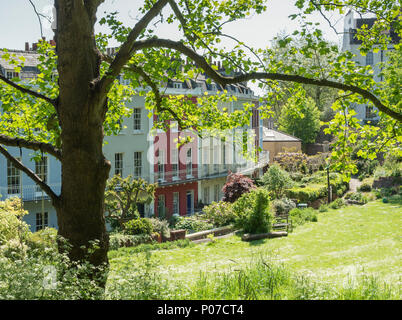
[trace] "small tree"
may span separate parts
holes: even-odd
[[[249,178],[240,173],[230,173],[227,179],[227,181],[222,190],[224,195],[222,200],[226,202],[230,202],[232,203],[236,201],[242,194],[246,193],[255,188],[253,181]]]
[[[310,143],[314,143],[317,135],[320,129],[320,113],[314,101],[311,97],[306,98],[301,95],[297,94],[290,98],[281,111],[281,114],[279,120],[279,129],[289,134],[296,136],[302,140],[303,144]]]
[[[123,179],[120,175],[116,175],[107,182],[105,197],[105,202],[106,220],[111,223],[112,228],[123,228],[123,223],[139,217],[137,205],[141,203],[150,203],[153,199],[157,184],[151,184],[141,178],[135,179],[130,175]]]
[[[280,198],[284,190],[292,186],[293,182],[289,175],[286,171],[282,170],[278,164],[272,164],[266,172],[261,179],[261,181],[266,188],[273,193],[276,198]]]

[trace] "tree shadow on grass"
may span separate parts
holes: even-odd
[[[258,246],[264,244],[265,244],[268,239],[260,239],[258,240],[254,240],[249,242],[249,245],[252,246]]]

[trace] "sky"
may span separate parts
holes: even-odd
[[[291,33],[298,28],[298,21],[289,19],[288,15],[299,13],[294,5],[295,0],[269,0],[267,11],[260,15],[254,15],[249,18],[225,25],[224,32],[233,36],[251,47],[264,49],[270,46],[270,41],[281,32]],[[28,0],[0,0],[0,48],[24,50],[25,42],[33,43],[38,41],[41,36],[38,18],[32,6]],[[143,1],[139,0],[106,0],[98,9],[97,16],[98,20],[108,12],[119,11],[119,19],[129,26],[134,26],[136,21],[142,17],[137,10]],[[310,21],[320,23],[319,28],[323,31],[325,39],[339,44],[341,39],[319,14],[313,14]],[[181,36],[175,25],[159,25],[157,36],[177,40]],[[52,18],[52,9],[54,0],[31,0],[35,5],[37,11]],[[49,40],[53,38],[53,33],[50,22],[42,18],[43,35]],[[343,27],[343,18],[338,14],[332,14],[332,21],[337,22],[336,27],[339,32]],[[107,33],[107,29],[97,23],[94,31]],[[234,44],[231,40],[223,40],[223,45],[229,47]],[[115,47],[118,43],[111,43]]]
[[[289,14],[297,13],[296,8],[293,6],[294,0],[270,0],[267,12],[261,15],[255,15],[248,19],[237,22],[227,25],[225,32],[235,36],[249,46],[257,48],[264,48],[268,46],[270,41],[274,37],[280,32],[286,30],[289,34],[297,28],[297,23],[288,18]],[[40,25],[32,7],[28,0],[0,0],[0,48],[5,48],[23,50],[26,42],[32,43],[37,41],[40,37]],[[137,0],[105,0],[103,4],[99,7],[97,16],[98,20],[107,12],[118,11],[123,22],[129,25],[134,25],[137,19],[141,17],[136,10],[143,1]],[[322,28],[327,39],[339,43],[339,36],[327,25],[329,24],[316,13],[313,20],[321,23],[320,28]],[[32,0],[39,12],[52,17],[53,0]],[[167,38],[177,37],[177,31],[174,26],[162,26],[159,36]],[[50,23],[42,19],[44,35],[48,39],[53,38],[53,33],[50,27]],[[338,29],[342,28],[344,22],[340,20],[337,25]],[[106,31],[97,24],[96,31]]]

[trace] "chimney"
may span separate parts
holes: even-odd
[[[25,51],[29,51],[29,42],[25,42]]]

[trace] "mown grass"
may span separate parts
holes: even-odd
[[[198,245],[167,250],[152,251],[152,255],[148,255],[148,266],[153,264],[155,274],[166,289],[162,295],[167,298],[220,299],[375,299],[400,299],[401,261],[401,230],[402,207],[400,201],[385,204],[380,201],[375,201],[362,206],[351,206],[318,214],[318,222],[310,223],[298,227],[287,237],[254,241],[249,243],[243,242],[236,236]],[[111,270],[109,284],[117,280],[143,269],[145,253],[134,253],[124,248],[110,253]],[[171,294],[166,297],[167,291]]]

